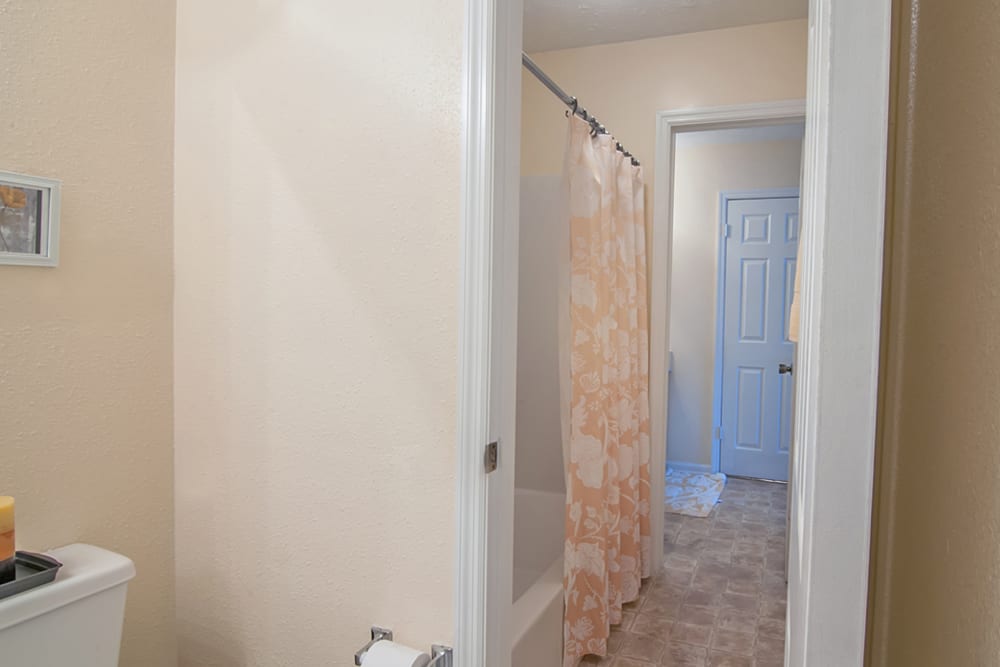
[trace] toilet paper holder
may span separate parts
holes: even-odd
[[[368,651],[373,645],[379,641],[386,640],[391,641],[393,638],[393,633],[391,629],[382,628],[377,626],[371,626],[371,640],[355,653],[355,657],[354,664],[359,667],[363,664],[363,660]],[[453,648],[447,646],[435,644],[431,649],[431,660],[425,667],[454,667],[453,662]]]
[[[432,645],[431,660],[426,667],[454,667],[453,660],[453,648],[451,647],[436,644]]]
[[[362,661],[370,648],[377,642],[383,640],[393,640],[393,635],[392,630],[383,628],[376,626],[371,626],[371,640],[355,653],[354,660],[354,664],[359,667],[362,665]]]

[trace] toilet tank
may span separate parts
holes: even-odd
[[[21,667],[117,667],[124,614],[127,584],[135,575],[134,563],[125,556],[86,544],[74,544],[47,552],[63,564],[54,582],[5,599],[0,599],[0,664]]]

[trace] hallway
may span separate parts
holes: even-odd
[[[786,486],[777,484],[729,478],[720,503],[706,519],[666,514],[664,573],[645,582],[640,599],[626,606],[624,623],[612,630],[610,643],[611,654],[605,659],[588,658],[581,664],[617,667],[683,666],[702,667],[780,667],[783,663],[786,597],[784,578]]]

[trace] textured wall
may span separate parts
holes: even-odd
[[[656,111],[804,98],[807,31],[805,19],[765,24],[534,54],[532,58],[565,90],[576,97],[643,163],[647,184],[652,184],[655,159]],[[523,79],[521,163],[523,174],[558,173],[562,165],[562,149],[565,139],[565,106],[534,77],[526,74]],[[652,187],[648,187],[647,198],[652,199]],[[651,216],[652,207],[647,205],[647,216]]]
[[[718,284],[719,192],[778,187],[798,187],[801,155],[801,140],[772,140],[735,143],[707,143],[676,147],[670,342],[674,365],[669,380],[667,452],[668,463],[682,463],[709,466],[712,462],[713,436],[713,400]]]
[[[363,3],[180,0],[177,22],[176,267],[175,335],[178,622],[181,664],[199,667],[347,666],[373,623],[390,626],[401,641],[423,646],[452,634],[460,176],[461,78],[464,5],[460,0],[382,3],[378,11]]]
[[[990,0],[901,0],[895,4],[896,46],[889,210],[879,446],[877,476],[872,595],[869,620],[870,666],[996,665],[1000,649],[1000,504],[997,500],[1000,475],[1000,375],[996,356],[1000,343],[1000,293],[996,276],[1000,261],[1000,67],[1000,4]]]
[[[121,665],[139,667],[176,665],[174,638],[171,377],[171,234],[174,53],[174,2],[123,0],[85,1],[38,0],[34,2],[0,2],[0,169],[53,177],[63,180],[61,254],[58,268],[0,267],[0,453],[0,492],[18,497],[18,546],[28,549],[43,549],[77,541],[91,542],[134,558],[139,574],[130,587]]]

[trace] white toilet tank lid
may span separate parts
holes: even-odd
[[[89,596],[130,581],[135,575],[134,563],[127,557],[95,546],[77,543],[46,552],[63,564],[54,582],[24,592],[5,599],[0,599],[0,631]]]

